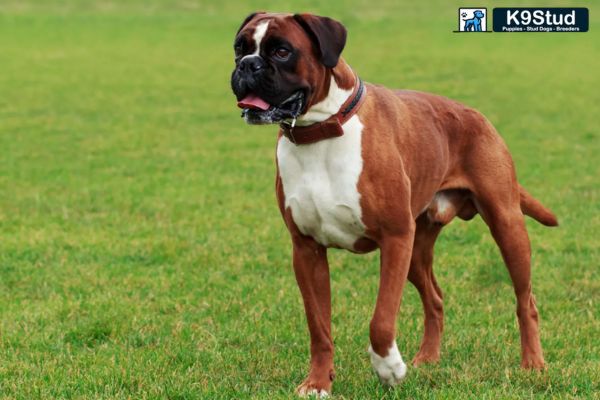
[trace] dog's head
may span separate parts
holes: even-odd
[[[238,106],[243,109],[243,115],[248,123],[255,124],[275,123],[297,117],[326,96],[332,70],[337,64],[346,41],[346,30],[342,24],[329,18],[306,14],[275,14],[258,12],[248,16],[239,29],[234,41],[235,67],[231,77],[231,86],[238,101]]]
[[[475,18],[479,18],[480,19],[484,17],[484,13],[480,10],[478,10],[474,11],[474,14],[473,14]]]

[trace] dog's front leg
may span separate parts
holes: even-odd
[[[334,378],[333,357],[334,348],[331,333],[331,310],[329,269],[326,248],[320,245],[310,238],[299,235],[293,238],[293,265],[296,277],[303,299],[311,340],[311,362],[309,375],[297,389],[297,393],[302,396],[310,395],[325,396],[331,393],[332,382]]]
[[[372,365],[382,382],[389,385],[395,385],[403,379],[406,373],[406,366],[396,345],[395,336],[396,318],[401,300],[403,288],[407,279],[412,251],[415,228],[413,223],[402,234],[384,237],[380,244],[380,285],[374,314],[370,324],[370,335],[371,345],[369,349]]]

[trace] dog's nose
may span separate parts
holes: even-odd
[[[252,74],[257,72],[264,68],[265,64],[264,60],[260,56],[256,55],[251,55],[249,56],[245,56],[240,62],[239,66],[239,70],[248,73]]]

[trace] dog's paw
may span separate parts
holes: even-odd
[[[421,349],[414,358],[412,362],[413,366],[417,367],[424,364],[431,364],[439,362],[440,357],[439,355],[439,351],[429,351]]]
[[[546,369],[546,368],[543,356],[540,354],[528,354],[522,357],[521,367],[524,369],[537,370],[541,371]]]
[[[403,361],[400,352],[399,353],[395,340],[393,344],[390,348],[387,356],[382,357],[375,353],[371,346],[369,346],[369,352],[372,365],[380,380],[383,383],[390,386],[394,386],[401,382],[405,376],[407,371],[407,366]]]
[[[303,398],[313,398],[320,399],[328,397],[329,393],[324,389],[319,389],[313,386],[306,382],[299,386],[296,390],[297,395]]]
[[[330,395],[332,387],[332,383],[335,377],[335,373],[332,365],[313,365],[309,374],[304,380],[296,389],[296,394],[301,397],[316,398],[318,399],[327,397]]]

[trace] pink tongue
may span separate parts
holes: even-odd
[[[244,99],[240,100],[237,104],[239,108],[248,108],[253,109],[268,110],[270,107],[270,105],[260,98],[254,95],[247,95]]]

